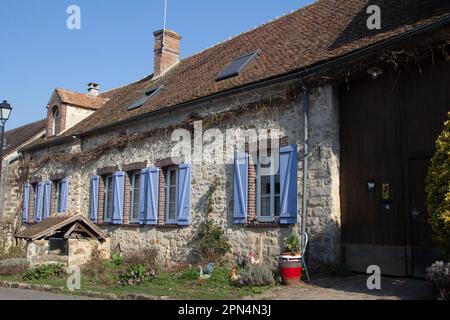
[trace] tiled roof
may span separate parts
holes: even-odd
[[[161,77],[153,79],[151,75],[139,81],[100,95],[109,99],[101,109],[66,132],[65,136],[81,133],[166,108],[254,83],[307,69],[313,66],[333,60],[353,52],[390,39],[419,27],[428,25],[450,17],[450,0],[414,0],[402,1],[380,0],[375,1],[361,0],[320,0],[310,5],[180,61],[181,62]],[[260,54],[239,76],[220,82],[214,81],[218,74],[235,58],[258,49],[262,50]],[[366,11],[368,6],[373,3],[379,5],[382,13],[382,30],[368,30],[366,23],[369,16]],[[164,85],[165,89],[139,109],[128,111],[128,107],[141,96],[144,91]]]
[[[98,239],[105,240],[108,236],[94,224],[89,220],[85,217],[81,215],[61,215],[63,214],[51,217],[41,222],[27,227],[23,230],[19,232],[15,235],[16,238],[23,239],[35,240],[44,238],[51,235],[56,231],[76,222],[80,222],[90,230]]]
[[[31,123],[9,131],[5,132],[5,144],[4,155],[7,155],[14,151],[21,146],[25,144],[34,137],[46,128],[47,121],[48,120],[44,119],[39,121]]]
[[[67,104],[72,105],[78,106],[90,109],[97,110],[101,108],[105,103],[109,99],[98,96],[99,97],[92,97],[86,94],[79,93],[70,91],[65,89],[58,88],[56,91],[62,102]]]

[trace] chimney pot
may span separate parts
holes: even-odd
[[[155,41],[154,52],[154,69],[153,76],[158,77],[164,73],[179,61],[180,57],[180,44],[181,36],[175,32],[167,29],[164,29],[154,32]]]
[[[100,89],[99,84],[92,82],[88,84],[88,95],[93,97],[97,97],[99,94]]]

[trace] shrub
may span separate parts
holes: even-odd
[[[437,262],[429,268],[427,268],[427,272],[426,276],[427,280],[431,282],[435,294],[438,300],[450,300],[450,263],[445,264],[444,262]]]
[[[14,246],[8,247],[10,248],[6,250],[2,248],[0,251],[0,260],[3,260],[17,258],[25,258],[25,252],[24,247],[19,245],[20,246]]]
[[[146,266],[142,265],[136,265],[128,267],[124,272],[120,273],[119,279],[119,283],[123,285],[139,285],[144,283],[149,279],[155,276],[156,275],[154,271],[150,270],[147,269]]]
[[[121,267],[124,263],[124,259],[120,254],[114,253],[113,255],[112,253],[111,259],[110,261],[113,266],[117,267]]]
[[[274,276],[271,270],[268,266],[260,265],[256,265],[243,270],[240,275],[235,285],[239,287],[248,286],[254,286],[259,287],[266,286],[270,286],[275,284]]]
[[[284,239],[285,245],[285,249],[286,253],[289,253],[293,255],[301,253],[301,247],[300,240],[296,232],[294,231],[292,231],[291,235],[287,238]]]
[[[427,205],[429,216],[429,222],[431,226],[434,240],[442,249],[444,257],[450,259],[450,112],[448,115],[449,119],[445,123],[444,130],[436,142],[436,151],[431,163],[428,174],[426,183]]]
[[[195,267],[191,267],[187,269],[179,276],[179,279],[187,281],[195,281],[199,279],[199,269],[198,269]]]
[[[59,278],[66,274],[64,266],[59,264],[51,264],[49,265],[44,265],[38,266],[25,272],[24,276],[23,274],[23,279],[28,281],[33,280],[46,280],[52,278]]]
[[[198,235],[194,241],[193,248],[194,253],[202,263],[217,263],[222,261],[226,255],[231,250],[231,246],[225,238],[225,234],[223,229],[219,226],[213,223],[212,220],[207,220],[206,222],[202,223],[199,229]]]
[[[26,259],[16,258],[12,258],[14,259],[9,259],[1,261],[0,262],[0,275],[18,275],[22,274],[26,271],[28,267],[28,263]]]
[[[152,248],[150,249],[145,249],[137,251],[135,251],[126,255],[124,259],[124,264],[127,266],[144,265],[147,269],[151,269],[156,270],[156,268],[158,253],[157,249]]]
[[[107,261],[101,258],[101,254],[97,247],[94,247],[91,254],[90,262],[83,266],[83,274],[91,278],[94,282],[106,285],[112,285],[117,283],[118,279],[118,273],[120,268],[122,268],[121,263],[119,263],[121,260],[120,256],[115,255],[115,258],[112,257],[110,261]]]

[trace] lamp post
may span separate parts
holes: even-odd
[[[11,105],[5,100],[0,104],[0,113],[1,131],[0,152],[0,183],[1,185],[2,169],[3,159],[4,139],[5,125],[9,118],[11,113],[12,109]],[[4,190],[0,190],[0,194],[2,194]]]

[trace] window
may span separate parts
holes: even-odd
[[[228,65],[216,79],[216,81],[222,81],[239,75],[245,67],[257,57],[261,50],[258,49],[257,51],[250,53],[244,55],[235,59],[230,65]]]
[[[61,213],[62,211],[62,195],[63,191],[62,180],[56,180],[55,182],[54,180],[55,190],[55,197],[54,201],[55,205],[55,209],[56,213]]]
[[[46,213],[48,208],[47,207],[47,202],[45,201],[47,198],[47,189],[44,185],[42,188],[42,216],[44,220],[45,218],[44,212],[45,213]]]
[[[165,175],[166,183],[166,223],[178,223],[177,214],[177,210],[178,182],[179,171],[178,168],[168,168]]]
[[[35,220],[37,216],[38,206],[37,199],[38,201],[38,183],[35,183],[31,185],[33,192],[33,199],[32,199],[34,206],[34,210],[33,215],[35,218]]]
[[[54,135],[58,135],[60,132],[60,115],[59,110],[56,106],[53,111],[53,130],[52,134]]]
[[[131,184],[130,193],[130,212],[131,222],[134,223],[139,223],[139,205],[140,183],[141,173],[138,171],[129,174],[130,184]]]
[[[269,170],[271,164],[262,164],[258,161],[257,170],[257,210],[258,220],[264,222],[274,222],[280,215],[281,208],[280,195],[280,170],[274,175],[264,175],[261,173],[263,168],[265,172]]]
[[[103,221],[106,222],[112,222],[113,206],[113,176],[112,174],[110,175],[105,175],[103,178],[105,188],[104,197],[104,214]]]
[[[141,107],[149,100],[156,95],[162,90],[164,89],[164,86],[160,86],[160,87],[152,89],[147,91],[136,101],[133,104],[128,107],[128,111],[133,111],[131,110],[137,109]]]

